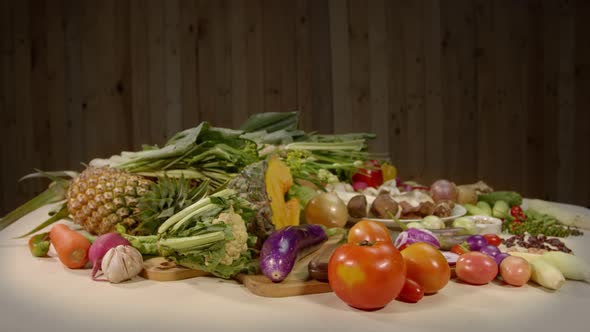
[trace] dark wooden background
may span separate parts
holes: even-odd
[[[31,180],[19,183],[17,179],[37,168],[45,170],[82,169],[81,163],[129,149],[138,149],[142,143],[162,143],[173,133],[205,119],[218,126],[237,126],[252,112],[300,110],[303,129],[324,132],[372,131],[379,135],[371,148],[389,152],[402,177],[429,182],[442,177],[462,183],[483,179],[496,188],[517,190],[526,195],[590,206],[590,3],[586,1],[384,1],[293,0],[289,1],[0,1],[0,158],[0,212],[5,213],[43,189],[47,182]]]

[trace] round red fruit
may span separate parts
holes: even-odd
[[[328,278],[330,286],[336,295],[343,301],[353,307],[364,310],[376,310],[385,306],[398,296],[405,282],[406,270],[404,260],[397,248],[390,242],[381,241],[373,243],[368,242],[354,243],[346,243],[337,248],[330,258],[328,266]]]

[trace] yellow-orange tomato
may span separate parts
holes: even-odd
[[[448,262],[440,251],[435,247],[430,244],[422,242],[410,244],[400,252],[405,261],[407,272],[407,277],[413,280],[423,287],[425,295],[437,292],[445,286],[449,282],[451,275],[450,268]]]
[[[333,291],[341,300],[353,307],[364,310],[375,310],[384,307],[398,296],[405,282],[406,271],[403,258],[395,246],[390,242],[378,242],[367,244],[346,243],[337,248],[331,257],[328,266],[328,280]]]
[[[391,238],[390,233],[386,226],[382,223],[374,221],[364,219],[359,221],[349,230],[347,239],[348,243],[360,243],[364,241],[371,242],[371,243],[379,241],[391,242]]]
[[[381,165],[381,169],[383,174],[383,181],[385,182],[391,180],[396,179],[397,175],[397,170],[395,166],[388,163],[384,163]]]

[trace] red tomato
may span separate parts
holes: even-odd
[[[498,265],[494,258],[482,253],[473,251],[462,255],[458,259],[455,267],[455,271],[458,278],[470,284],[479,285],[483,285],[488,283],[496,277],[498,273]]]
[[[488,244],[489,244],[493,245],[497,247],[502,243],[502,240],[498,235],[494,234],[484,234],[483,237],[487,240]]]
[[[522,208],[519,206],[513,206],[510,210],[510,215],[517,219],[521,219],[522,220],[526,219],[526,217],[523,212]]]
[[[330,287],[341,300],[353,307],[364,310],[374,310],[382,308],[398,296],[405,282],[406,270],[403,258],[400,253],[391,242],[376,242],[372,244],[364,244],[346,243],[336,249],[329,260],[328,269],[328,278]]]
[[[451,247],[450,251],[458,255],[461,255],[465,253],[469,252],[471,251],[461,244],[456,244]]]
[[[500,264],[500,273],[504,282],[510,285],[517,286],[521,286],[525,284],[529,281],[532,272],[529,263],[524,259],[520,257],[512,256],[507,256]]]
[[[398,295],[397,299],[401,301],[411,303],[415,303],[419,301],[423,298],[424,294],[424,288],[416,282],[411,279],[406,278],[404,285],[399,295]]]
[[[423,287],[425,294],[435,293],[444,287],[450,279],[451,273],[449,265],[443,254],[435,247],[427,243],[421,242],[410,244],[401,253],[406,264],[407,273],[407,277],[413,280]]]
[[[383,184],[383,175],[379,161],[374,160],[366,162],[367,168],[363,168],[359,169],[357,173],[352,176],[352,182],[354,183],[358,182],[362,182],[366,183],[369,187],[377,188]]]
[[[390,233],[386,226],[382,223],[376,221],[366,220],[360,220],[349,230],[347,239],[349,243],[360,243],[366,241],[372,243],[379,241],[391,242],[391,238]]]

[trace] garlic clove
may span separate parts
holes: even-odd
[[[124,257],[124,261],[127,272],[130,278],[140,273],[143,267],[143,260],[141,255],[138,250],[130,246],[125,246],[124,251],[125,249]]]

